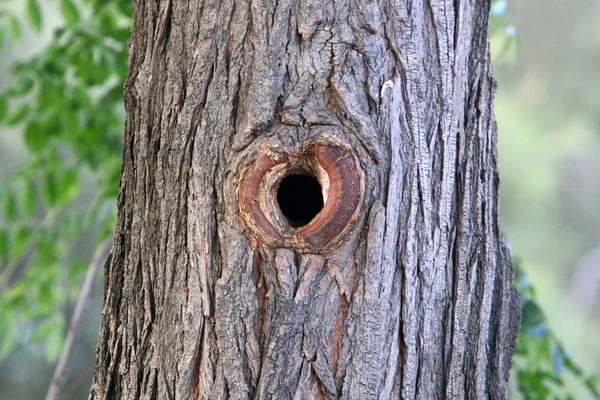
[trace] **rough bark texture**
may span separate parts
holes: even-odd
[[[137,0],[130,49],[130,74],[125,87],[127,118],[118,222],[112,256],[106,267],[106,295],[91,399],[504,399],[519,318],[518,298],[512,284],[513,268],[498,225],[496,131],[492,108],[494,88],[488,42],[489,0],[251,0]],[[335,145],[351,151],[361,176],[361,200],[351,224],[335,241],[322,247],[263,241],[241,214],[239,182],[267,145],[295,153],[312,144]]]

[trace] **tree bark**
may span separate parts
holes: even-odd
[[[492,104],[495,87],[490,60],[488,31],[489,0],[335,0],[136,0],[130,50],[130,70],[125,89],[127,119],[118,219],[112,255],[106,266],[105,302],[91,399],[504,399],[520,316],[518,298],[512,283],[513,267],[499,228],[496,132]],[[297,228],[279,211],[276,194],[282,178],[294,172],[315,177],[322,187],[325,206],[312,222]]]

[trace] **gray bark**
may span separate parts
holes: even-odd
[[[386,1],[316,0],[136,0],[130,51],[130,72],[125,88],[127,118],[118,221],[112,256],[106,267],[105,302],[91,399],[504,399],[519,321],[518,297],[512,283],[513,267],[498,226],[498,182],[495,125],[492,106],[495,84],[490,63],[488,31],[489,0],[390,0]],[[350,152],[360,175],[360,202],[347,227],[329,243],[296,243],[272,240],[255,229],[240,205],[240,184],[265,147],[298,154],[311,144],[336,145]]]

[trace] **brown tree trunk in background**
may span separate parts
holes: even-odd
[[[513,268],[498,225],[498,183],[495,128],[492,106],[494,88],[488,42],[489,0],[355,0],[136,0],[126,95],[127,122],[118,222],[112,256],[106,268],[105,303],[91,399],[504,399],[519,321],[518,297],[512,284]],[[279,199],[281,179],[294,174],[314,177],[325,205],[310,224],[285,212],[283,202],[304,199],[312,189],[303,188],[285,200]]]

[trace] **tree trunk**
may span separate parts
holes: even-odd
[[[118,221],[112,255],[106,267],[105,303],[91,399],[504,399],[519,321],[518,297],[512,283],[513,267],[498,226],[498,183],[495,122],[491,105],[495,86],[490,63],[488,32],[489,0],[390,0],[386,1],[316,0],[136,0],[130,51],[130,72],[125,88],[127,118]]]

